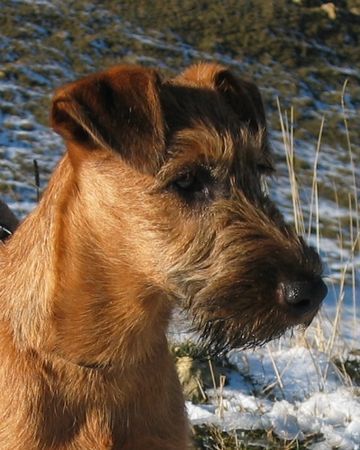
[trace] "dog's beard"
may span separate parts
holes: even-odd
[[[255,224],[244,221],[238,221],[218,232],[200,234],[187,247],[187,252],[175,269],[169,275],[170,285],[175,286],[174,295],[188,313],[193,326],[200,338],[201,347],[205,353],[220,354],[235,348],[249,348],[261,345],[281,336],[289,329],[297,325],[309,325],[318,310],[309,311],[308,316],[291,309],[291,305],[281,304],[278,297],[279,280],[287,275],[290,279],[298,274],[302,276],[306,273],[310,277],[319,277],[322,271],[320,258],[315,251],[289,230],[280,233],[270,223],[269,227],[263,219],[258,229]],[[195,252],[196,248],[201,248],[201,252]]]
[[[245,349],[260,346],[283,335],[291,326],[286,319],[285,314],[275,308],[255,314],[248,311],[241,310],[229,312],[217,316],[203,309],[199,309],[195,307],[188,310],[191,316],[191,320],[193,329],[199,337],[199,343],[198,348],[199,356],[207,355],[216,356],[222,355],[235,348]]]

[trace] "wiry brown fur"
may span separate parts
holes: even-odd
[[[120,66],[85,78],[58,91],[53,102],[52,124],[67,142],[67,152],[58,166],[39,205],[0,251],[0,294],[2,303],[0,337],[0,443],[3,450],[62,449],[185,450],[189,442],[184,403],[165,335],[173,306],[176,302],[188,310],[209,348],[217,350],[263,342],[284,332],[288,327],[312,320],[317,308],[302,314],[278,303],[278,285],[282,280],[316,278],[322,273],[319,258],[284,222],[282,216],[264,193],[261,184],[262,173],[272,171],[264,111],[259,92],[253,83],[240,80],[223,67],[211,63],[193,66],[173,80],[162,81],[156,71],[133,66]],[[190,173],[198,176],[199,189],[195,192],[179,188],[179,182]]]

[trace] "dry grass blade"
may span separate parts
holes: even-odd
[[[314,162],[313,169],[313,176],[311,193],[310,208],[309,216],[308,235],[308,240],[311,234],[312,228],[312,220],[314,203],[315,201],[315,211],[316,217],[315,221],[316,229],[316,236],[317,250],[319,253],[320,247],[320,235],[319,230],[320,226],[319,217],[319,202],[318,193],[317,174],[317,170],[320,151],[321,145],[321,141],[324,127],[325,117],[322,117],[321,125],[320,127],[317,144]]]
[[[293,117],[294,113],[293,108],[291,108],[290,119],[290,126],[286,114],[284,123],[284,119],[280,104],[279,98],[277,98],[277,104],[285,152],[291,189],[291,193],[294,215],[294,221],[296,232],[301,235],[305,234],[304,220],[302,210],[297,181],[296,180],[295,164],[293,124],[295,119]]]
[[[354,202],[354,209],[356,224],[356,230],[358,234],[360,230],[359,208],[358,201],[358,190],[356,177],[356,173],[354,161],[351,141],[350,136],[346,111],[345,104],[345,98],[346,88],[349,80],[345,80],[342,91],[341,98],[341,103],[343,114],[343,119],[345,128],[345,132],[348,150],[351,169],[352,181],[353,196]],[[358,247],[360,251],[360,244],[359,242]]]

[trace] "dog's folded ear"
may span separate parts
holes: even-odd
[[[228,69],[222,65],[211,63],[201,63],[192,66],[187,69],[180,75],[180,79],[194,85],[217,90],[222,95],[233,110],[238,115],[239,121],[245,123],[254,132],[261,131],[266,129],[266,121],[264,108],[260,92],[257,87],[253,82],[237,77]]]
[[[161,81],[159,76],[155,70],[134,66],[115,66],[107,71],[94,74],[66,86],[58,90],[53,101],[51,116],[52,126],[66,141],[70,150],[74,147],[87,150],[102,149],[119,152],[124,159],[129,160],[138,168],[146,171],[155,169],[163,144],[163,121],[159,95]]]
[[[230,105],[240,118],[240,119],[248,124],[251,130],[255,131],[255,132],[266,128],[266,118],[263,103],[260,92],[255,83],[236,77],[228,69],[223,69],[214,74],[214,81],[217,88],[225,97]]]

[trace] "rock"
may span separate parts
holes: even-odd
[[[184,395],[186,399],[191,401],[194,403],[198,403],[206,400],[206,396],[204,392],[204,385],[202,379],[202,370],[193,358],[188,356],[178,357],[176,362],[176,366],[180,382],[182,386]]]
[[[334,20],[336,19],[336,7],[334,3],[330,2],[329,3],[325,3],[320,6],[321,10],[322,10],[328,14],[329,19]]]
[[[208,399],[205,393],[205,389],[214,388],[214,384],[210,369],[209,362],[206,360],[199,360],[195,359],[190,356],[182,356],[176,358],[176,366],[180,382],[182,386],[185,398],[195,403],[205,402]],[[227,370],[223,367],[217,367],[213,361],[212,364],[216,386],[215,387],[216,389],[219,385],[221,375],[226,377]]]

